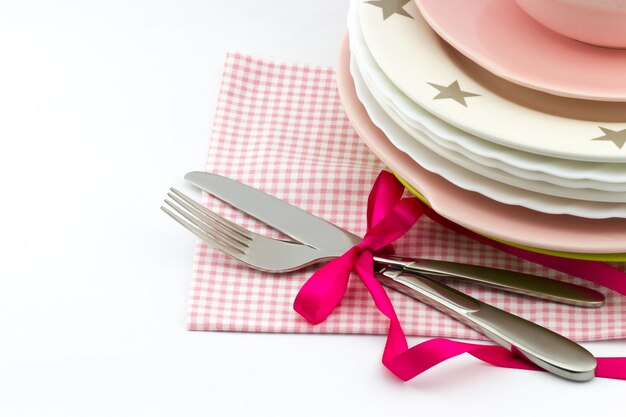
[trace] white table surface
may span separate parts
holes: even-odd
[[[569,415],[622,415],[626,382],[597,379],[588,383],[570,383],[547,374],[491,368],[463,355],[405,384],[393,378],[379,362],[384,338],[372,336],[241,334],[185,331],[185,315],[195,239],[158,210],[169,186],[185,186],[181,175],[204,165],[224,55],[228,51],[238,51],[298,62],[332,65],[345,27],[347,0],[288,1],[218,0],[0,1],[0,176],[2,196],[0,215],[0,416],[217,416],[240,415],[270,416],[367,415]],[[626,342],[585,343],[597,356],[626,355]]]

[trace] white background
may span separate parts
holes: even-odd
[[[0,416],[254,416],[387,415],[623,415],[626,382],[597,379],[588,383],[572,383],[547,374],[491,368],[467,357],[458,357],[405,384],[395,379],[379,364],[384,338],[372,336],[240,334],[185,331],[185,314],[195,239],[158,210],[169,186],[185,187],[182,174],[204,166],[222,64],[226,51],[237,51],[292,61],[333,66],[344,27],[348,0],[292,1],[217,0],[13,1],[0,1],[0,345]],[[626,355],[626,342],[585,343],[597,356]]]

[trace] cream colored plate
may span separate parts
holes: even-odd
[[[533,153],[575,160],[605,162],[626,162],[626,107],[626,103],[603,103],[559,97],[521,87],[494,76],[460,54],[437,36],[421,17],[413,3],[409,3],[398,9],[381,7],[384,3],[371,3],[352,0],[358,8],[359,19],[366,44],[377,63],[391,81],[414,102],[445,121],[467,132],[505,146]],[[398,4],[388,0],[388,4]]]
[[[491,168],[480,164],[468,158],[462,151],[458,151],[442,146],[427,133],[411,127],[402,116],[380,98],[375,86],[364,76],[361,70],[358,75],[353,73],[355,84],[364,83],[372,97],[381,108],[396,124],[413,138],[430,150],[453,164],[479,175],[478,177],[470,177],[462,171],[457,179],[450,175],[455,171],[447,167],[442,168],[440,174],[453,183],[467,189],[473,189],[495,200],[508,204],[519,204],[535,210],[556,214],[570,214],[586,217],[598,218],[615,216],[626,217],[626,192],[611,192],[593,189],[581,188],[568,188],[541,181],[526,180],[515,176],[504,170]],[[395,143],[399,148],[419,163],[424,156],[424,150],[414,148],[411,143]],[[571,199],[588,202],[617,203],[623,204],[586,204],[578,209]],[[505,187],[506,193],[502,193],[502,187],[494,187],[492,182],[487,180],[492,180],[514,188]],[[472,178],[479,182],[481,186],[464,186]],[[556,200],[552,197],[560,197],[568,200]],[[545,199],[540,194],[550,197]],[[384,126],[378,126],[384,131]],[[529,190],[532,194],[524,192]]]

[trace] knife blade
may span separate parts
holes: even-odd
[[[361,238],[323,219],[313,215],[299,208],[259,190],[226,177],[198,171],[185,174],[185,180],[245,213],[267,224],[295,240],[317,249],[323,249],[329,251],[336,250],[342,253],[360,242]]]
[[[339,256],[361,241],[360,237],[308,212],[264,192],[229,178],[206,172],[195,171],[185,174],[185,180],[217,198],[283,233],[295,240],[322,251],[334,253]],[[583,307],[601,307],[604,303],[604,295],[590,288],[532,275],[500,269],[440,261],[374,256],[378,265],[389,266],[427,275],[432,278],[442,277],[463,279],[479,285],[483,285],[521,294]]]

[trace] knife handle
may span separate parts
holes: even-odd
[[[439,310],[479,332],[500,345],[548,371],[564,378],[576,381],[587,381],[595,376],[596,360],[592,354],[580,345],[548,329],[480,301],[441,283],[422,276],[408,273],[400,269],[384,269],[376,277],[383,284]]]
[[[391,256],[387,257],[377,257],[373,259],[382,267],[400,268],[410,272],[415,272],[422,275],[426,275],[433,279],[440,277],[458,279],[475,284],[520,294],[576,306],[597,308],[604,304],[605,298],[603,294],[590,288],[538,276],[512,271],[481,266],[442,261],[405,258]]]

